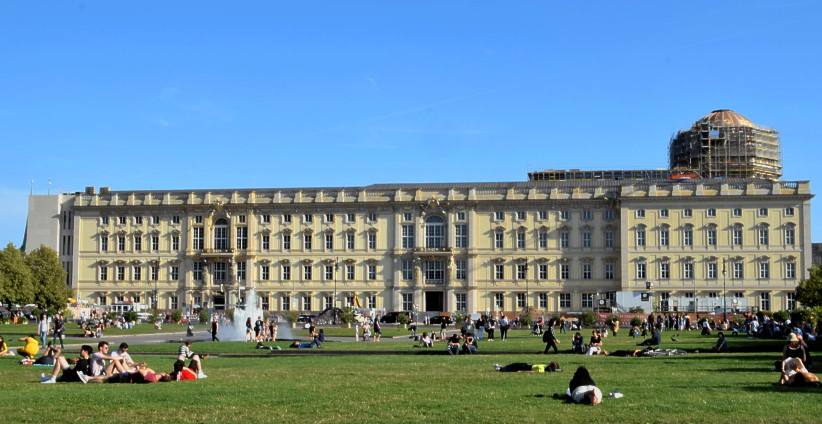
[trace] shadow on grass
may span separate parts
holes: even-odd
[[[818,387],[795,387],[780,385],[777,383],[771,383],[769,384],[751,386],[743,386],[740,388],[744,391],[763,393],[780,393],[784,392],[795,393],[818,393],[822,392],[822,388]]]

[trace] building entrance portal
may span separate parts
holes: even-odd
[[[225,308],[225,295],[221,293],[222,294],[215,294],[213,297],[213,305],[215,310],[224,310]]]
[[[442,312],[444,309],[444,292],[425,292],[425,312]]]

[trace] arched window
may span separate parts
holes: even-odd
[[[442,217],[436,216],[427,217],[425,224],[425,232],[426,248],[441,248],[445,247],[444,226],[444,221]]]
[[[220,250],[224,250],[228,249],[228,222],[222,218],[217,220],[214,227],[214,249]]]

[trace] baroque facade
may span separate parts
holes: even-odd
[[[702,179],[676,182],[663,179],[544,181],[457,184],[381,184],[362,187],[216,190],[118,191],[88,189],[83,193],[30,197],[25,249],[47,244],[58,250],[68,273],[67,281],[79,301],[99,305],[157,302],[159,309],[232,308],[253,287],[263,310],[317,312],[332,306],[353,305],[388,311],[521,311],[527,308],[551,312],[589,310],[601,306],[623,310],[638,306],[645,309],[716,311],[725,304],[729,310],[779,310],[796,306],[792,291],[811,265],[810,183],[740,179]]]

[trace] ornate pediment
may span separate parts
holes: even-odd
[[[449,202],[445,201],[441,201],[433,197],[430,198],[419,205],[423,216],[431,214],[445,214],[450,206]]]

